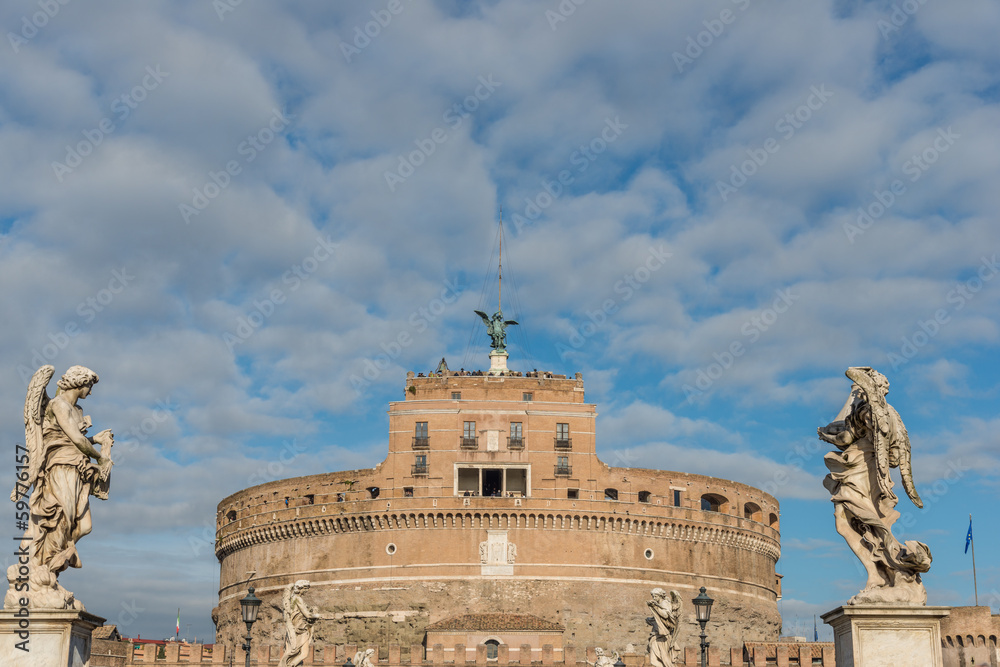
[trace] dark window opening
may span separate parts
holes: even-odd
[[[575,499],[579,499],[579,489],[567,489],[567,498],[575,500]]]
[[[337,502],[342,502],[346,501],[346,493],[342,492],[338,492],[337,495]]]
[[[452,392],[451,395],[451,399],[454,400],[461,400],[461,392]]]
[[[482,495],[486,497],[498,497],[502,495],[503,485],[503,478],[502,471],[498,469],[484,469],[482,472]]]
[[[306,503],[309,505],[313,505],[315,502],[315,496],[312,494],[310,494],[305,496]]]
[[[728,501],[725,497],[715,494],[704,494],[701,498],[701,508],[704,511],[719,512],[725,512]]]
[[[682,492],[679,490],[673,490],[673,504],[676,508],[681,506],[681,496]]]
[[[499,642],[493,639],[485,641],[486,651],[486,656],[488,660],[494,660],[498,659],[498,654]]]
[[[233,510],[230,510],[227,514],[226,516],[228,521],[231,522],[236,521],[237,517],[237,513]]]
[[[533,393],[531,392],[524,392],[522,395],[522,400],[526,402],[529,402],[533,400]]]
[[[374,486],[367,489],[370,495],[370,499],[377,499],[380,493],[379,487]]]
[[[644,503],[649,503],[651,496],[651,492],[647,491],[640,491],[638,494],[638,498],[639,502]]]
[[[406,497],[413,497],[414,493],[413,492],[413,488],[411,487],[404,487],[403,490],[403,496]]]
[[[609,500],[616,501],[618,500],[618,490],[613,488],[605,488],[605,500]]]

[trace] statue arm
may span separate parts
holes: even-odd
[[[66,435],[81,452],[92,458],[100,460],[102,455],[93,447],[94,439],[89,438],[82,433],[74,419],[72,406],[61,400],[53,399],[51,406],[53,414],[58,424]],[[102,431],[98,436],[102,436],[109,431]]]

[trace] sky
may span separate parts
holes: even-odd
[[[376,465],[387,452],[387,403],[401,398],[406,371],[430,371],[443,356],[453,368],[488,368],[486,337],[473,309],[494,311],[497,219],[504,210],[504,312],[522,323],[510,337],[510,367],[584,374],[588,401],[598,405],[597,454],[609,464],[707,474],[759,486],[781,502],[783,599],[785,633],[811,636],[813,617],[845,603],[865,583],[861,566],[835,531],[817,428],[833,420],[850,391],[845,369],[865,364],[883,372],[912,442],[913,472],[924,510],[901,498],[896,536],[928,543],[935,561],[925,580],[931,605],[973,605],[972,556],[962,552],[973,513],[980,605],[1000,606],[998,552],[1000,254],[1000,4],[986,0],[825,1],[377,0],[366,3],[225,1],[127,3],[11,0],[0,5],[0,306],[8,319],[0,330],[1,485],[11,485],[27,379],[41,365],[87,365],[102,379],[84,405],[96,428],[116,432],[111,497],[92,501],[94,531],[78,544],[84,569],[66,572],[60,582],[127,636],[170,637],[180,608],[182,637],[212,638],[219,570],[212,547],[216,506],[226,495],[261,481]]]

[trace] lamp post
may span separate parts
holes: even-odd
[[[254,587],[250,585],[248,594],[240,600],[242,618],[246,625],[247,631],[245,642],[242,647],[245,652],[245,667],[250,667],[251,633],[251,627],[257,619],[258,612],[262,601],[254,595]]]
[[[706,667],[707,650],[710,644],[706,640],[705,628],[710,619],[712,607],[714,600],[706,595],[706,587],[701,587],[699,595],[691,601],[695,605],[696,618],[700,625],[701,629],[701,641],[700,645],[701,651],[701,667]]]

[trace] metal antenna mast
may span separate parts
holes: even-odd
[[[502,224],[502,204],[499,210],[499,223],[500,231],[498,267],[498,312],[502,312],[501,301],[502,277],[502,241],[503,237]]]

